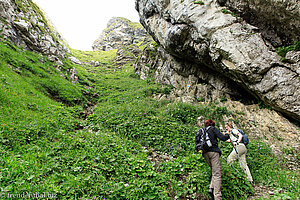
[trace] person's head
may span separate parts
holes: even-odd
[[[215,126],[216,125],[214,121],[210,119],[209,119],[205,121],[204,124],[205,127],[211,126]]]
[[[206,119],[202,116],[199,116],[197,119],[197,126],[200,126],[201,127],[205,120]]]
[[[228,130],[230,130],[234,127],[233,126],[232,124],[228,122],[228,123],[225,124],[225,128]]]

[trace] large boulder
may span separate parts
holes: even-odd
[[[281,62],[281,57],[273,51],[274,47],[263,38],[257,27],[249,24],[241,18],[238,17],[226,8],[220,5],[217,0],[196,1],[190,0],[155,0],[151,1],[143,0],[136,0],[136,8],[139,13],[141,23],[159,45],[173,58],[181,63],[181,69],[185,68],[187,71],[196,67],[198,71],[214,71],[214,79],[227,79],[226,83],[233,83],[230,88],[234,88],[237,84],[236,90],[243,88],[251,95],[261,100],[266,104],[279,111],[299,121],[300,119],[300,89],[299,70],[295,70],[295,67],[288,63]],[[175,67],[179,65],[170,65],[168,67],[176,71]],[[170,69],[159,72],[162,73],[169,73]],[[299,26],[294,28],[299,32]]]

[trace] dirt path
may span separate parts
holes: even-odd
[[[255,190],[254,194],[253,194],[246,199],[249,200],[253,200],[262,198],[265,199],[269,199],[270,189],[264,186],[262,186],[258,184],[257,183],[254,187],[254,192]]]

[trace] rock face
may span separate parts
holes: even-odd
[[[3,38],[11,41],[17,45],[25,48],[26,49],[41,53],[47,56],[50,61],[55,62],[59,71],[63,70],[63,63],[61,60],[66,58],[67,53],[71,54],[70,50],[64,45],[62,37],[60,35],[50,24],[36,4],[35,4],[30,0],[17,1],[11,0],[0,0],[0,34]],[[78,78],[76,72],[75,68],[68,71],[66,73],[70,74],[70,77],[73,77],[71,81],[76,82]]]
[[[134,44],[142,43],[145,42],[149,42],[150,38],[148,34],[144,28],[142,27],[140,23],[131,22],[131,21],[125,18],[118,17],[114,17],[108,22],[107,27],[102,33],[99,38],[95,41],[92,47],[94,51],[100,50],[103,51],[108,51],[114,49],[120,49],[124,46],[128,46]]]
[[[241,92],[245,90],[241,87],[236,86],[233,81],[224,77],[207,67],[193,63],[187,60],[182,60],[170,55],[162,48],[158,46],[151,45],[144,49],[141,55],[135,65],[135,72],[139,75],[141,79],[152,78],[162,84],[171,85],[176,88],[168,98],[178,100],[183,102],[204,101],[217,101],[228,94],[233,98],[239,99],[242,98]]]
[[[3,35],[5,39],[8,39],[19,46],[22,46],[26,49],[32,50],[48,55],[48,58],[53,61],[60,62],[59,60],[66,57],[66,52],[70,53],[70,50],[61,42],[62,40],[61,36],[51,27],[38,7],[30,0],[21,1],[5,0],[0,0],[0,15],[1,19],[0,24],[0,31],[1,35]]]
[[[274,49],[270,43],[265,41],[257,27],[249,24],[241,18],[237,17],[226,8],[221,6],[219,2],[224,5],[234,1],[206,0],[201,3],[190,0],[155,0],[151,1],[143,0],[136,0],[136,8],[139,13],[141,23],[151,35],[156,42],[162,47],[167,55],[162,58],[164,62],[169,59],[175,60],[174,64],[165,65],[160,67],[159,76],[167,78],[171,84],[179,80],[178,76],[190,77],[190,87],[195,87],[204,78],[211,85],[219,89],[225,88],[225,94],[242,89],[252,96],[261,100],[267,105],[299,121],[300,119],[300,92],[299,65],[293,65],[289,63],[282,63],[280,56],[271,50]],[[299,26],[293,28],[291,35],[299,32]],[[292,15],[299,12],[299,8],[297,12],[293,11],[285,11]],[[297,1],[290,8],[297,7]],[[208,74],[212,74],[211,78],[207,78]],[[294,1],[289,1],[291,5]],[[289,30],[285,30],[288,35]],[[278,33],[278,38],[282,35]]]
[[[134,62],[138,57],[142,51],[143,47],[154,40],[150,36],[141,24],[136,22],[132,22],[126,18],[118,17],[114,17],[108,22],[107,27],[102,33],[99,38],[95,41],[92,47],[94,51],[109,51],[117,48],[117,56],[114,63],[120,66],[125,64],[129,62]]]
[[[232,0],[219,0],[219,3],[227,7],[239,16],[246,20],[249,23],[256,26],[261,30],[262,36],[270,42],[275,47],[293,43],[300,40],[300,4],[298,0],[238,0],[240,1]]]

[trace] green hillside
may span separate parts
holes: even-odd
[[[99,67],[75,65],[65,59],[63,72],[73,67],[77,70],[79,81],[75,84],[71,83],[69,77],[63,78],[54,64],[41,55],[21,49],[8,42],[1,41],[0,46],[0,169],[0,188],[3,199],[16,199],[23,195],[40,195],[41,199],[105,199],[208,199],[208,189],[211,171],[201,155],[194,152],[194,140],[197,129],[195,125],[196,119],[199,115],[216,120],[218,125],[223,124],[223,115],[237,119],[239,114],[220,106],[216,103],[204,104],[190,104],[168,101],[158,101],[152,98],[153,94],[170,93],[172,87],[159,85],[150,80],[142,81],[134,74],[133,63],[129,63],[121,69],[115,67],[113,61],[116,51],[93,53],[74,50],[74,54],[85,61],[94,60],[103,64]],[[259,141],[251,140],[248,146],[248,164],[256,184],[265,186],[275,191],[270,199],[298,199],[300,192],[299,172],[288,171],[283,163],[279,163],[269,147]],[[222,159],[223,178],[222,191],[223,199],[245,199],[254,192],[238,165],[234,165],[238,172]],[[230,144],[222,143],[222,152],[226,159],[232,149]],[[243,121],[235,121],[242,126]]]

